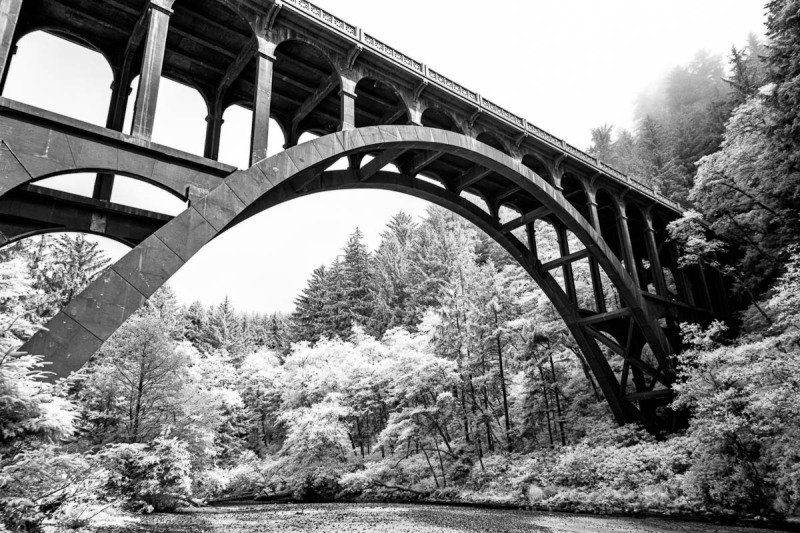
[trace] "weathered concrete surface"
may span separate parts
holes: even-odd
[[[489,510],[440,506],[372,504],[292,504],[286,505],[249,506],[203,509],[172,515],[152,515],[143,517],[139,523],[125,526],[125,532],[191,532],[258,533],[265,532],[297,533],[312,531],[323,531],[327,533],[468,533],[611,533],[626,532],[651,533],[770,533],[778,530],[759,529],[656,518],[622,518],[501,510]],[[115,533],[124,529],[103,529],[108,533]]]

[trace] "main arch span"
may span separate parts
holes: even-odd
[[[680,206],[612,167],[308,1],[300,0],[5,0],[0,3],[0,92],[4,89],[16,44],[26,35],[41,30],[99,53],[112,69],[113,83],[104,128],[0,97],[0,246],[34,234],[58,231],[80,231],[103,235],[134,247],[27,343],[23,349],[45,356],[58,376],[80,368],[112,333],[178,269],[215,236],[267,208],[301,195],[336,189],[367,187],[388,189],[419,196],[457,212],[477,225],[508,251],[544,290],[572,333],[620,423],[638,419],[652,430],[663,424],[659,408],[669,404],[675,372],[673,354],[680,349],[679,322],[706,322],[728,314],[723,280],[713,271],[681,265],[665,227],[681,213]],[[203,157],[189,154],[152,142],[161,79],[185,85],[201,95],[207,109]],[[140,180],[164,190],[190,206],[176,217],[114,203],[115,175]],[[252,112],[248,169],[239,171],[218,161],[224,112],[234,104]],[[37,186],[38,180],[59,176],[66,180],[81,172],[95,175],[91,198]],[[537,251],[536,228],[549,223],[558,242],[558,255],[545,257]],[[283,132],[286,151],[267,159],[268,138]],[[578,293],[575,277],[579,264],[592,283],[592,294]],[[128,100],[136,89],[132,113],[126,117]],[[298,146],[300,138],[311,134],[320,138]],[[327,170],[344,158],[347,170]],[[128,133],[122,132],[127,117],[132,124]]]
[[[673,352],[664,330],[632,278],[594,226],[544,179],[509,156],[469,137],[443,130],[410,126],[378,126],[342,131],[291,148],[232,175],[129,252],[68,305],[48,325],[48,331],[37,333],[22,349],[33,353],[44,354],[56,373],[63,376],[81,367],[111,334],[202,247],[219,234],[264,209],[303,194],[336,189],[366,187],[389,189],[415,195],[446,207],[469,219],[505,248],[533,278],[552,301],[583,352],[618,421],[636,420],[652,425],[653,408],[671,397],[669,387],[674,378]],[[460,161],[474,172],[492,175],[509,187],[519,188],[520,201],[524,195],[541,205],[538,213],[577,236],[584,248],[542,265],[530,243],[521,242],[496,215],[484,211],[458,194],[458,187],[445,189],[409,175],[380,170],[406,154],[413,156],[432,152]],[[618,310],[590,314],[576,305],[550,272],[590,256],[607,275],[625,305]],[[636,380],[634,392],[613,372],[603,348],[609,349],[622,357],[627,367],[644,378]],[[360,168],[327,172],[327,168],[343,157],[352,158],[374,153],[374,159]],[[647,344],[654,358],[647,362],[640,353]],[[532,232],[533,218],[527,217],[522,223]]]

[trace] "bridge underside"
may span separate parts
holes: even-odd
[[[291,148],[242,171],[231,174],[205,196],[197,198],[187,210],[171,220],[131,212],[125,217],[112,205],[103,205],[106,215],[120,216],[127,224],[107,224],[105,233],[124,242],[142,241],[69,304],[47,326],[49,331],[37,333],[22,349],[45,356],[55,374],[64,376],[80,368],[115,330],[207,242],[242,221],[270,207],[303,195],[338,189],[378,188],[411,194],[450,209],[474,223],[508,251],[546,293],[566,323],[619,422],[638,421],[654,431],[670,423],[670,417],[661,408],[669,404],[675,372],[673,359],[676,321],[692,318],[707,322],[711,315],[676,300],[643,292],[597,230],[563,194],[518,161],[476,140],[448,131],[409,126],[359,128],[340,132]],[[24,183],[0,199],[0,227],[9,227],[21,211],[16,202],[28,201],[38,209],[26,209],[27,217],[54,224],[53,215],[43,216],[45,202],[77,202],[61,193],[48,192]],[[482,208],[465,197],[464,174],[490,176],[497,187],[515,191],[507,200],[520,208],[519,217],[503,222],[497,210]],[[589,260],[594,271],[602,272],[609,285],[595,287],[596,302],[589,309],[577,302],[570,266],[580,260]],[[410,163],[434,155],[462,168],[460,181],[439,183],[408,173]],[[560,240],[561,257],[542,261],[536,251],[535,222],[540,219],[552,224],[559,236],[574,235],[581,247],[570,250],[568,239]],[[621,303],[614,309],[607,308],[604,292],[615,291]],[[336,171],[325,170],[344,157],[351,162],[351,169]],[[610,360],[621,357],[622,372],[614,372]],[[100,207],[90,204],[76,209],[87,213]],[[400,168],[400,173],[383,170],[390,162]],[[61,224],[72,229],[86,229],[67,220]],[[560,284],[554,275],[557,271],[564,275]],[[364,155],[375,157],[362,165]]]

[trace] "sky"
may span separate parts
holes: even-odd
[[[765,0],[493,0],[411,0],[390,4],[367,0],[315,0],[318,5],[395,48],[570,143],[585,149],[590,145],[590,129],[604,123],[634,129],[634,110],[638,95],[659,82],[674,67],[687,64],[700,49],[727,56],[732,45],[743,46],[749,32],[764,35]],[[428,203],[399,193],[361,190],[323,193],[294,200],[267,210],[217,238],[197,254],[170,282],[181,302],[219,303],[226,295],[239,310],[250,312],[289,312],[314,268],[332,262],[357,226],[364,232],[367,245],[374,250],[391,215],[402,209],[417,217],[424,216]],[[3,96],[104,126],[110,94],[111,72],[101,55],[38,32],[22,39],[14,56]],[[201,96],[190,89],[167,80],[161,84],[153,141],[202,155],[206,111]],[[129,178],[117,178],[112,201],[176,215],[186,206],[181,200]],[[249,147],[250,112],[234,106],[224,115],[220,161],[244,167]],[[73,175],[50,179],[42,185],[90,195],[94,176]],[[123,245],[100,238],[110,257],[119,258],[128,250]],[[280,135],[271,134],[270,154],[282,149]],[[136,90],[129,99],[128,128]]]

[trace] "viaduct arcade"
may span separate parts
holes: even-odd
[[[75,231],[104,235],[133,247],[24,345],[23,351],[44,355],[56,375],[65,376],[83,366],[113,332],[208,241],[257,213],[298,196],[337,189],[374,188],[403,192],[451,209],[474,223],[508,251],[547,294],[573,336],[619,423],[638,420],[653,431],[664,426],[675,373],[674,352],[680,348],[679,321],[706,323],[728,315],[724,284],[717,273],[699,266],[679,268],[677,250],[667,237],[666,225],[681,214],[680,207],[649,188],[305,0],[0,0],[0,86],[4,86],[18,40],[32,32],[43,31],[102,53],[113,70],[112,98],[104,128],[0,97],[0,245],[46,232]],[[204,158],[160,145],[151,141],[161,78],[192,86],[202,95],[208,109]],[[175,217],[110,202],[116,175],[143,180],[189,203],[187,209]],[[234,104],[253,111],[249,168],[239,170],[218,162],[223,113]],[[91,198],[36,186],[38,179],[83,172],[97,174]],[[267,158],[270,119],[281,128],[286,143],[284,151]],[[545,229],[557,235],[558,255],[545,255],[537,248],[537,233]],[[590,278],[592,297],[579,297],[574,275],[580,265]],[[132,87],[136,90],[131,130],[122,132]],[[318,138],[298,145],[303,133],[317,134]]]

